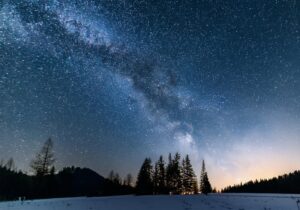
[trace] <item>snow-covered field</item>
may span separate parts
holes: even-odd
[[[0,203],[0,210],[300,210],[300,195],[294,195],[248,194],[213,194],[206,196],[201,195],[183,196],[119,196],[111,197],[85,198],[74,198],[54,199],[42,200],[6,202]]]

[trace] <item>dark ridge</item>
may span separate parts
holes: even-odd
[[[300,172],[299,170],[288,174],[286,174],[276,177],[269,179],[264,179],[252,181],[250,181],[246,183],[227,187],[222,190],[223,193],[280,193],[295,194],[299,194],[300,192]]]
[[[68,167],[64,168],[56,174],[52,174],[44,176],[29,176],[20,171],[18,172],[0,165],[0,200],[15,200],[20,198],[25,199],[47,198],[62,197],[89,196],[98,196],[115,195],[130,194],[134,193],[134,188],[130,186],[110,181],[89,168]]]

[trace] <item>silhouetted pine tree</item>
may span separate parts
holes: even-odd
[[[36,155],[36,157],[31,163],[31,165],[30,165],[34,172],[37,176],[42,176],[49,175],[54,162],[55,162],[53,150],[53,143],[50,137],[45,143],[42,148],[40,152]]]
[[[174,179],[175,189],[174,193],[179,194],[181,194],[183,192],[182,185],[182,170],[180,162],[180,154],[178,153],[176,153],[174,157],[174,161],[173,165],[174,169],[174,177],[173,177]]]
[[[169,154],[169,163],[167,167],[167,187],[169,191],[169,193],[175,194],[179,194],[182,193],[182,172],[180,162],[180,154],[178,153],[176,153],[173,160],[171,154]]]
[[[153,179],[154,187],[154,193],[157,194],[162,194],[166,193],[166,183],[165,170],[165,166],[163,158],[163,156],[160,156],[159,160],[156,162],[155,166]]]
[[[153,193],[155,194],[159,194],[159,189],[158,191],[159,183],[158,179],[159,175],[159,169],[157,161],[155,164],[153,178]]]
[[[131,174],[130,173],[128,174],[127,175],[124,180],[124,185],[128,186],[132,186],[132,184],[133,178]]]
[[[172,183],[173,169],[173,161],[171,153],[169,153],[168,160],[168,164],[166,168],[166,186],[168,193],[171,193],[174,187],[172,184],[174,183]]]
[[[200,179],[200,189],[201,193],[206,194],[210,193],[212,192],[212,188],[210,183],[208,177],[206,170],[205,163],[203,159],[201,172]]]
[[[158,175],[158,190],[160,194],[166,193],[166,179],[165,164],[163,159],[163,155],[162,157],[161,155],[157,163],[159,172]]]
[[[197,189],[197,185],[196,176],[193,169],[188,155],[185,156],[187,157],[183,159],[182,164],[182,178],[183,192],[186,194],[191,194],[196,192],[194,191],[198,191]]]
[[[153,194],[153,168],[151,164],[151,160],[150,158],[146,158],[142,165],[137,178],[136,187],[137,194],[141,195],[152,194]]]

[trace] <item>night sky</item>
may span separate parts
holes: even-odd
[[[136,174],[144,158],[148,156],[155,160],[162,154],[167,158],[168,152],[190,154],[194,168],[199,175],[201,160],[205,159],[212,185],[219,188],[251,179],[270,177],[300,168],[300,2],[296,0],[230,0],[226,1],[218,0],[70,0],[0,0],[0,159],[14,158],[17,167],[30,173],[29,163],[46,139],[51,137],[54,143],[57,168],[73,165],[92,168],[106,177],[112,168],[123,176],[128,172]]]

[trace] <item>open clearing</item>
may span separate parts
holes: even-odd
[[[199,195],[183,196],[185,195],[171,196],[164,195],[160,196],[125,196],[101,197],[85,198],[87,197],[73,198],[50,199],[44,200],[34,200],[7,202],[0,203],[0,210],[257,210],[300,210],[300,195],[288,195],[278,194],[274,195],[270,194],[212,194],[207,196]]]

